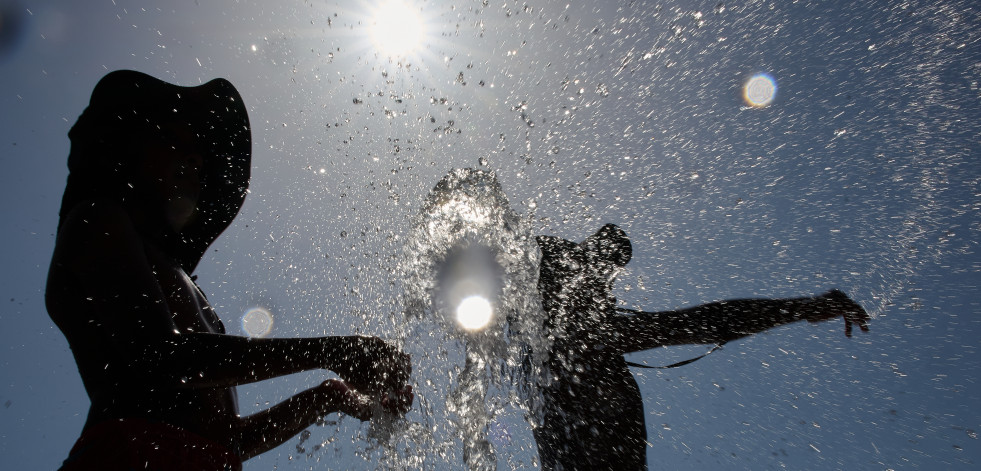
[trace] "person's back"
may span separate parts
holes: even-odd
[[[605,319],[613,314],[616,304],[610,292],[616,275],[631,257],[630,243],[618,228],[607,226],[580,244],[553,237],[541,236],[537,240],[542,252],[539,282],[539,290],[548,319],[546,327],[553,337],[547,368],[550,380],[543,388],[543,424],[535,432],[543,469],[639,470],[646,466],[646,430],[644,422],[642,397],[613,332],[604,327]]]

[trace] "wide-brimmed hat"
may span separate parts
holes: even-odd
[[[60,213],[63,219],[79,201],[99,197],[118,197],[120,189],[130,184],[138,159],[133,146],[144,140],[162,136],[162,128],[171,123],[187,124],[194,134],[205,155],[201,173],[201,191],[195,216],[170,245],[169,250],[186,271],[192,271],[207,248],[231,222],[243,204],[249,183],[251,162],[251,132],[246,108],[238,92],[228,80],[218,78],[197,86],[180,86],[168,83],[143,73],[129,70],[118,70],[105,75],[94,88],[89,105],[69,132],[72,146],[68,164],[70,174]]]

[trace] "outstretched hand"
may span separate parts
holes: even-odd
[[[818,299],[823,302],[820,307],[816,309],[814,313],[807,317],[808,322],[818,322],[842,316],[845,321],[845,336],[851,337],[853,328],[853,324],[857,324],[864,333],[869,331],[869,321],[870,317],[866,311],[860,305],[850,298],[843,292],[837,289],[834,289],[819,296]]]
[[[400,390],[390,392],[384,395],[381,400],[381,405],[384,410],[390,413],[401,415],[406,414],[411,407],[414,400],[414,395],[412,387],[407,385]]]
[[[405,392],[411,372],[411,362],[409,356],[377,337],[352,336],[340,338],[335,351],[335,358],[328,368],[336,373],[358,392],[385,399]]]
[[[333,379],[322,382],[320,386],[325,398],[324,412],[328,413],[336,411],[359,419],[363,421],[370,419],[372,414],[371,400],[366,396],[353,389],[343,380]]]
[[[362,421],[372,419],[375,399],[355,389],[347,382],[337,379],[330,379],[320,384],[320,389],[324,401],[322,407],[323,413],[337,412],[354,417]],[[401,390],[384,395],[379,402],[384,410],[391,413],[402,415],[408,411],[414,399],[411,386],[407,386]]]

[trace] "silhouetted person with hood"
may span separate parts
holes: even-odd
[[[631,245],[625,233],[617,226],[608,224],[579,244],[555,237],[542,236],[537,239],[542,255],[540,269],[539,288],[547,318],[545,328],[553,343],[543,387],[544,408],[542,426],[534,430],[543,470],[646,470],[646,431],[641,393],[623,355],[662,346],[689,344],[721,344],[777,326],[799,321],[818,322],[844,316],[848,337],[854,322],[867,331],[868,314],[838,289],[820,296],[786,299],[745,299],[717,302],[669,312],[641,312],[616,308],[616,298],[611,294],[614,278],[631,258]]]
[[[412,402],[409,357],[378,338],[356,336],[289,339],[253,339],[229,335],[190,275],[206,250],[235,217],[244,200],[250,176],[251,136],[246,109],[234,86],[220,78],[196,87],[178,87],[134,71],[116,71],[105,76],[95,87],[89,105],[70,131],[69,176],[61,207],[59,227],[46,290],[47,311],[68,340],[91,403],[83,430],[62,470],[210,470],[241,469],[241,461],[272,449],[329,413],[342,412],[366,421],[376,403],[402,414]],[[235,386],[315,368],[334,371],[343,379],[328,380],[262,412],[244,418],[238,414]]]

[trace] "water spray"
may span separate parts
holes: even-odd
[[[488,404],[489,388],[508,389],[507,381],[528,385],[535,382],[529,377],[536,368],[525,368],[519,372],[516,365],[536,364],[528,353],[532,351],[548,352],[548,347],[531,346],[532,342],[543,342],[540,332],[543,317],[537,290],[538,249],[527,225],[511,208],[493,172],[470,169],[455,169],[434,185],[413,225],[407,248],[405,302],[409,322],[433,322],[447,337],[463,344],[464,352],[463,366],[445,364],[444,369],[456,368],[455,385],[446,399],[446,409],[456,416],[456,437],[462,441],[464,461],[469,469],[496,469],[496,453],[487,433],[495,426],[495,407]],[[521,407],[527,407],[529,394],[515,394],[511,391],[508,396],[523,396]]]

